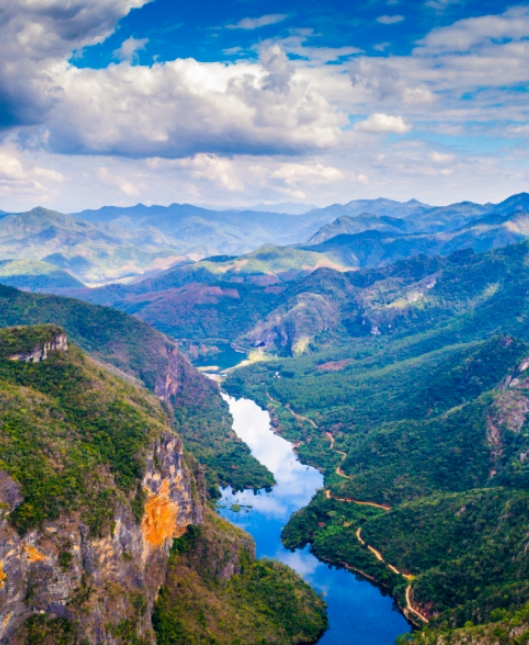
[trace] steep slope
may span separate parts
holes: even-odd
[[[290,358],[269,357],[268,361],[232,371],[223,386],[233,395],[250,397],[270,409],[281,432],[298,446],[300,457],[325,471],[325,490],[289,522],[282,537],[289,548],[310,543],[317,557],[362,572],[388,588],[418,627],[428,623],[427,642],[442,645],[453,632],[456,642],[493,642],[494,620],[506,620],[498,633],[523,634],[528,626],[516,633],[508,616],[522,615],[529,598],[529,572],[526,566],[529,490],[526,456],[529,450],[529,309],[527,304],[529,243],[523,243],[483,254],[459,253],[447,258],[412,258],[384,268],[336,275],[323,269],[295,285],[298,290],[334,297],[338,324],[314,339],[308,353]]]
[[[0,348],[2,511],[0,541],[2,571],[0,636],[3,642],[25,642],[20,633],[25,619],[42,613],[68,624],[72,637],[85,638],[90,642],[128,642],[125,630],[138,641],[153,642],[149,618],[157,588],[163,583],[169,540],[185,532],[186,525],[201,520],[200,500],[193,496],[191,478],[183,457],[182,447],[158,401],[139,388],[111,376],[70,344],[61,329],[50,326],[1,330]],[[153,509],[163,507],[168,519],[161,523]]]
[[[184,612],[191,628],[205,634],[202,615],[213,612],[229,596],[233,602],[223,613],[222,620],[231,621],[234,641],[248,633],[258,617],[264,633],[285,635],[273,642],[289,644],[310,641],[326,627],[324,604],[314,592],[287,567],[266,564],[269,588],[288,595],[289,616],[278,606],[262,611],[262,591],[251,584],[261,572],[249,537],[216,517],[206,504],[201,472],[194,460],[186,454],[163,404],[141,387],[112,375],[74,346],[59,327],[49,326],[7,328],[0,331],[0,502],[0,642],[17,645],[44,644],[145,645],[156,642],[151,620],[152,610],[157,633],[175,612]],[[188,576],[202,579],[198,606],[190,607],[172,573],[178,554],[186,552]],[[248,610],[241,619],[236,612],[236,602],[244,602]],[[215,561],[203,562],[204,547],[215,553]]]
[[[216,493],[218,483],[233,485],[237,489],[268,486],[273,483],[272,475],[252,457],[247,446],[234,435],[227,407],[218,394],[217,386],[197,372],[178,350],[174,342],[137,319],[112,309],[61,297],[24,293],[8,287],[0,287],[0,327],[52,323],[63,327],[71,339],[96,359],[143,384],[173,408],[176,426],[187,447],[207,468],[208,487],[212,495]]]

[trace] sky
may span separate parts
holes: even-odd
[[[457,201],[498,202],[512,194],[529,190],[529,3],[515,4],[493,0],[348,0],[240,0],[181,2],[169,0],[0,0],[0,209],[14,213],[41,205],[68,213],[108,205],[191,203],[218,209],[265,203],[299,202],[322,206],[363,198],[417,199],[437,206]]]

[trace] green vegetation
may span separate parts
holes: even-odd
[[[418,633],[405,635],[398,640],[398,645],[412,645],[420,643],[422,645],[437,645],[442,642],[452,645],[525,645],[529,640],[529,605],[525,605],[521,610],[514,612],[508,612],[499,609],[495,611],[491,617],[492,622],[484,625],[474,625],[470,620],[463,628],[449,629],[446,625],[440,628],[425,629]]]
[[[35,615],[28,618],[11,641],[12,645],[77,645],[78,641],[76,627],[74,623],[65,618],[56,617],[52,618],[47,615]]]
[[[22,533],[41,524],[48,519],[57,519],[62,512],[80,510],[84,521],[98,536],[109,531],[116,502],[138,495],[144,468],[144,452],[150,442],[169,428],[167,417],[157,400],[144,391],[110,375],[73,346],[66,351],[51,351],[47,359],[36,363],[8,359],[12,351],[25,351],[48,342],[62,333],[59,328],[46,326],[0,330],[0,444],[0,468],[12,476],[21,486],[23,501],[9,517],[10,522]],[[139,508],[137,514],[140,519],[144,509]]]
[[[204,523],[174,542],[166,583],[159,593],[153,616],[158,645],[192,645],[202,643],[221,645],[252,645],[304,643],[313,643],[327,626],[324,602],[314,591],[286,566],[273,561],[264,560],[256,561],[252,554],[252,547],[245,533],[208,511]],[[235,575],[230,575],[233,566]]]
[[[295,514],[283,532],[283,541],[291,548],[309,543],[319,558],[360,571],[388,587],[404,609],[407,594],[412,607],[430,619],[424,643],[479,643],[514,642],[528,628],[519,615],[529,598],[529,576],[525,556],[529,494],[529,381],[526,360],[529,356],[528,243],[485,254],[460,253],[445,259],[416,258],[375,270],[337,276],[316,272],[299,285],[336,297],[339,283],[344,285],[335,328],[316,335],[303,356],[277,358],[233,371],[224,384],[231,395],[251,397],[271,410],[280,431],[290,440],[301,442],[297,450],[304,461],[324,469],[327,495],[319,494],[307,508]],[[408,613],[420,625],[419,616]]]
[[[10,327],[18,325],[39,325],[51,323],[64,327],[69,339],[107,366],[114,366],[121,376],[129,375],[159,395],[163,395],[168,376],[175,385],[168,396],[173,413],[175,428],[185,441],[186,448],[207,467],[206,474],[210,495],[218,495],[217,486],[231,484],[238,490],[248,487],[262,488],[273,484],[273,476],[251,455],[247,446],[234,435],[227,406],[220,398],[217,386],[198,373],[177,350],[174,343],[142,321],[108,307],[92,305],[73,299],[49,295],[26,293],[0,285],[0,327]]]
[[[35,260],[6,260],[0,262],[0,283],[9,286],[29,289],[33,291],[51,291],[60,289],[83,288],[83,284],[66,271],[46,262]]]

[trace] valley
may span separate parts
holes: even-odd
[[[43,490],[24,483],[19,464],[4,457],[6,471],[22,488],[25,501],[3,519],[21,535],[36,535],[28,545],[39,550],[41,526],[71,517],[105,540],[118,509],[109,505],[107,517],[90,518],[100,494],[120,503],[141,526],[157,541],[158,601],[144,580],[147,614],[126,610],[119,638],[166,644],[200,642],[205,634],[214,634],[215,642],[347,643],[353,618],[367,643],[415,642],[493,645],[492,634],[514,634],[522,643],[529,626],[525,616],[529,585],[525,554],[528,525],[529,367],[529,241],[525,241],[526,194],[495,205],[460,204],[438,210],[416,202],[402,204],[381,200],[295,215],[313,228],[305,243],[268,244],[247,252],[183,260],[177,266],[129,283],[114,283],[89,289],[70,272],[44,261],[14,257],[0,266],[1,324],[7,335],[0,345],[22,357],[34,341],[8,329],[35,329],[34,334],[65,333],[76,361],[90,360],[105,374],[162,401],[159,423],[171,425],[186,457],[190,502],[176,504],[196,514],[171,535],[173,499],[165,489],[144,497],[145,456],[161,430],[142,431],[125,446],[119,434],[108,438],[86,402],[69,397],[64,454],[76,464],[77,409],[93,422],[99,461],[85,467],[111,469],[97,484],[76,483],[65,464],[65,482],[46,478],[46,463],[35,464]],[[249,399],[268,417],[276,439],[294,445],[288,477],[258,446],[237,420],[237,404]],[[5,375],[6,384],[32,388],[40,395],[60,386],[49,362],[41,361],[45,371]],[[24,645],[34,632],[47,636],[47,618],[8,627]],[[279,599],[273,611],[262,614],[262,593],[292,600],[287,611]],[[121,214],[89,214],[95,227],[115,226]],[[251,538],[237,527],[248,530],[257,542],[257,557],[274,556],[300,574],[273,562],[254,560]],[[78,614],[69,612],[67,629],[88,629]],[[330,623],[328,633],[323,601],[313,590],[325,592]],[[14,564],[6,560],[1,572],[10,580]],[[214,375],[228,397],[220,398],[218,385],[203,374]],[[250,636],[248,625],[256,619],[261,627]],[[241,598],[246,608],[243,621],[239,616]],[[356,607],[357,616],[349,614],[345,604]],[[225,558],[227,568],[210,565]],[[44,555],[53,568],[55,554]],[[324,573],[324,562],[337,568]],[[402,614],[390,609],[394,599]],[[360,626],[359,615],[371,616]]]

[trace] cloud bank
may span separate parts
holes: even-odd
[[[464,19],[431,31],[421,39],[407,56],[389,55],[390,41],[378,44],[371,56],[352,45],[335,49],[315,46],[315,34],[304,29],[291,30],[290,36],[260,42],[234,62],[200,62],[189,57],[147,65],[139,64],[138,52],[147,45],[147,38],[127,37],[114,52],[114,62],[100,69],[80,68],[73,63],[84,49],[106,40],[126,14],[147,4],[148,0],[2,0],[0,80],[0,194],[4,199],[52,201],[84,180],[98,184],[101,200],[157,200],[162,175],[173,189],[163,189],[167,200],[224,201],[306,199],[317,203],[404,190],[403,197],[451,194],[448,200],[468,189],[462,178],[474,176],[476,191],[487,190],[482,201],[493,198],[490,177],[497,176],[497,190],[514,192],[528,180],[524,146],[514,145],[506,152],[461,149],[461,138],[492,136],[507,141],[526,141],[529,118],[525,90],[529,85],[529,7],[514,6],[500,14]],[[243,19],[227,28],[250,31],[285,21],[287,14],[273,14]],[[392,39],[393,27],[405,18],[399,14],[378,17],[385,37]],[[448,2],[439,0],[433,8],[441,12]]]

